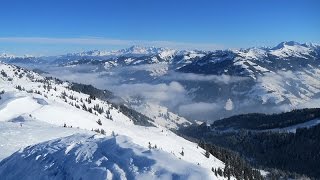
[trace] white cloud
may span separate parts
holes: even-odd
[[[233,105],[234,107],[233,102],[230,98],[226,101],[225,107],[224,108],[228,111],[234,110],[233,109]]]
[[[137,84],[123,84],[115,87],[114,92],[118,92],[116,94],[122,97],[140,97],[147,100],[148,101],[159,104],[165,104],[172,107],[177,105],[186,100],[186,94],[187,92],[182,85],[177,82],[172,81],[174,82],[172,82],[168,84],[163,83],[159,84],[155,84],[155,85],[143,83]]]

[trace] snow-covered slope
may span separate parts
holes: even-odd
[[[319,77],[320,69],[320,46],[315,44],[302,44],[290,41],[291,42],[283,42],[273,48],[253,48],[229,51],[218,51],[209,53],[206,59],[200,59],[179,69],[179,71],[186,73],[194,73],[220,76],[227,75],[233,77],[245,77],[242,83],[238,83],[230,84],[230,93],[224,95],[225,97],[239,100],[244,99],[248,101],[252,101],[259,102],[260,105],[269,104],[276,105],[285,104],[291,106],[291,108],[296,108],[301,104],[310,101],[320,93],[320,81]],[[246,101],[240,104],[247,104]]]
[[[288,41],[290,42],[283,42],[278,45],[270,50],[270,54],[274,55],[281,58],[298,57],[304,58],[308,59],[309,57],[313,57],[312,52],[315,48],[316,46],[312,44],[302,44],[292,41]]]
[[[8,121],[0,121],[0,161],[5,158],[9,156],[21,148],[23,148],[30,145],[57,138],[62,137],[68,136],[77,133],[87,133],[94,134],[93,132],[74,128],[62,128],[62,126],[57,126],[40,121],[32,118],[27,115],[23,115],[12,119]]]
[[[0,163],[0,174],[2,178],[9,179],[45,179],[93,179],[97,180],[102,179],[191,179],[208,179],[212,178],[208,172],[196,165],[179,160],[177,160],[171,155],[160,150],[149,150],[136,145],[131,142],[130,138],[123,136],[107,137],[99,135],[94,135],[76,134],[71,136],[46,142],[33,146],[22,149]]]
[[[140,102],[142,103],[132,103],[131,107],[154,120],[156,124],[169,129],[177,129],[182,126],[188,126],[192,124],[190,121],[172,112],[165,107],[151,102],[144,102],[146,103]]]
[[[107,102],[97,98],[93,98],[88,95],[73,91],[69,87],[67,82],[62,82],[58,80],[48,78],[44,78],[37,74],[18,67],[0,63],[1,74],[0,75],[0,92],[5,91],[1,94],[0,107],[0,120],[8,126],[15,126],[15,128],[24,128],[29,126],[24,120],[45,123],[57,128],[65,126],[76,131],[81,129],[90,131],[95,130],[107,135],[116,134],[123,136],[130,137],[130,143],[135,144],[145,149],[140,153],[150,146],[157,149],[155,154],[159,154],[159,158],[152,155],[152,158],[157,158],[162,168],[165,161],[160,161],[162,154],[170,154],[169,159],[186,163],[187,162],[199,167],[188,171],[181,169],[178,172],[198,172],[200,173],[182,174],[182,177],[191,177],[198,174],[209,179],[218,179],[211,170],[212,167],[217,168],[224,168],[224,164],[213,156],[208,158],[204,156],[205,150],[201,149],[197,145],[178,136],[164,127],[149,127],[134,125],[133,121],[118,109]],[[0,171],[4,175],[8,175],[6,163],[7,161],[1,164]],[[10,164],[19,163],[17,153],[11,159]],[[88,143],[98,144],[98,146],[105,140],[96,140],[93,138]],[[49,139],[65,135],[58,132],[56,136],[52,135],[47,135]],[[68,141],[79,138],[77,135],[65,140]],[[26,142],[34,143],[38,140],[27,139]],[[85,136],[81,136],[80,141],[91,138]],[[28,131],[32,133],[39,135],[39,131]],[[48,145],[48,154],[53,153]],[[35,146],[35,150],[46,145]],[[84,150],[85,144],[77,148]],[[67,145],[60,144],[63,150]],[[165,167],[162,171],[158,169],[160,172],[166,172]],[[30,151],[22,151],[19,153],[27,153]],[[24,143],[19,146],[23,147],[27,144]],[[45,129],[49,129],[48,125],[45,125]],[[19,139],[19,132],[15,138]],[[2,141],[6,140],[6,133]],[[39,164],[33,167],[37,167],[42,166]],[[52,130],[48,130],[48,134],[50,134]],[[187,165],[183,167],[195,167]],[[155,168],[158,168],[157,161]],[[34,163],[39,162],[34,159]],[[47,163],[47,168],[51,165]],[[98,152],[104,152],[102,149]],[[6,143],[0,142],[1,145]],[[56,150],[60,153],[63,151]],[[36,137],[31,135],[28,137]],[[9,135],[14,137],[14,134]],[[46,134],[47,131],[42,133]],[[40,138],[39,140],[45,140]],[[25,167],[31,167],[27,165]]]

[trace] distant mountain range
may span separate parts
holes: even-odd
[[[82,60],[90,60],[94,61],[97,60],[105,62],[113,60],[120,63],[123,58],[134,58],[130,61],[129,59],[123,64],[130,65],[136,65],[146,63],[156,63],[181,64],[189,64],[191,61],[203,65],[203,62],[210,63],[217,63],[224,60],[229,60],[234,58],[238,59],[263,60],[270,58],[280,59],[281,58],[287,59],[292,58],[302,58],[306,59],[319,57],[320,51],[320,47],[318,44],[308,43],[301,44],[293,41],[283,42],[274,47],[257,47],[235,50],[223,50],[207,51],[195,50],[191,51],[187,50],[178,50],[166,48],[149,47],[135,46],[125,49],[110,51],[93,50],[56,56],[30,56],[32,55],[17,56],[5,53],[0,54],[0,60],[9,62],[11,61],[18,62],[18,60],[25,62],[24,60],[28,60],[35,63],[35,59],[44,63],[76,63]],[[137,63],[134,59],[140,59]]]
[[[45,71],[50,71],[48,67],[57,67],[67,69],[72,72],[89,73],[111,72],[107,76],[121,78],[121,83],[125,84],[144,83],[156,84],[177,81],[188,91],[188,95],[194,103],[207,102],[219,107],[213,111],[202,113],[204,117],[198,117],[198,114],[186,116],[191,119],[214,120],[239,113],[256,112],[277,112],[314,105],[314,100],[320,97],[320,46],[312,43],[299,43],[291,41],[281,43],[274,47],[256,47],[244,49],[232,50],[198,51],[176,50],[167,48],[145,47],[136,46],[116,51],[100,51],[96,50],[50,57],[17,57],[10,55],[2,54],[0,60],[9,63],[32,66]],[[172,111],[185,116],[177,107],[168,107]],[[136,102],[136,98],[129,98],[128,102]],[[225,109],[227,102],[233,105]]]

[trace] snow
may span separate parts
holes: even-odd
[[[254,73],[255,72],[251,70],[247,64],[250,64],[247,62],[249,62],[248,60],[244,60],[240,58],[236,58],[234,65],[236,66],[240,66],[246,73],[247,71],[247,75],[252,78],[255,79],[256,79],[256,77]]]
[[[124,60],[126,64],[129,64],[133,62],[135,60],[131,58],[128,58]]]
[[[245,59],[264,59],[262,58],[267,57],[267,51],[263,49],[257,48],[249,48],[251,49],[243,50],[235,50],[234,52],[238,54]]]
[[[41,107],[41,105],[36,102],[32,97],[18,97],[15,99],[11,99],[7,101],[3,102],[1,106],[4,108],[0,109],[0,121],[7,121],[20,115],[23,114],[34,111],[35,110]],[[28,106],[25,105],[28,104]]]
[[[294,42],[282,42],[284,43],[280,43],[278,46],[271,50],[270,54],[280,57],[285,58],[294,56],[297,57],[306,58],[307,60],[306,56],[310,56],[310,53],[312,49],[308,46],[305,46],[301,44]]]
[[[111,61],[107,61],[106,63],[105,61],[104,67],[107,71],[108,70],[114,67],[118,66],[117,62]]]
[[[177,50],[174,50],[166,48],[146,47],[138,46],[136,45],[129,48],[119,50],[107,51],[101,51],[97,50],[81,52],[79,53],[75,53],[67,54],[66,57],[78,56],[83,57],[105,57],[107,58],[125,56],[133,56],[137,57],[149,55],[158,55],[164,59],[166,59],[174,55],[176,51]]]
[[[258,169],[262,176],[265,177],[271,172],[269,172],[264,170]]]
[[[0,59],[3,59],[1,58],[6,59],[8,58],[9,59],[17,57],[16,56],[11,54],[3,53],[0,54]]]
[[[166,107],[150,102],[139,103],[141,104],[134,103],[136,104],[131,106],[138,111],[147,116],[155,121],[155,124],[170,129],[178,129],[179,127],[180,126],[189,125],[192,123],[186,119],[171,112]]]
[[[262,103],[272,102],[278,104],[279,104],[287,100],[292,108],[297,108],[301,105],[311,100],[316,94],[320,93],[320,70],[316,68],[312,68],[314,69],[299,71],[284,71],[270,72],[266,73],[262,76],[258,77],[256,83],[248,93],[249,97],[262,101]]]
[[[69,179],[106,179],[106,177],[112,177],[112,179],[196,179],[210,179],[213,177],[201,167],[180,160],[176,160],[172,155],[156,149],[149,150],[131,142],[130,138],[123,136],[109,137],[98,135],[76,134],[74,135],[42,143],[22,149],[0,163],[0,174],[2,178],[27,179],[34,179],[35,176],[39,179],[63,179],[67,177]]]
[[[163,59],[168,60],[168,59],[173,57],[177,51],[176,50],[168,49],[166,50],[165,50],[159,53],[159,57]]]
[[[28,116],[20,116],[9,121],[0,121],[0,161],[10,155],[16,151],[29,145],[34,144],[53,139],[66,136],[71,135],[75,133],[91,133],[93,132],[72,128],[64,128],[33,119]]]
[[[287,132],[296,133],[296,130],[300,128],[309,128],[317,125],[320,124],[320,119],[315,119],[313,120],[312,120],[302,123],[290,126],[283,128],[279,128],[264,130],[265,131],[282,132]]]
[[[190,52],[186,52],[184,55],[183,59],[187,61],[188,60],[193,59],[199,57],[200,58],[205,56],[205,54],[203,53],[198,52],[194,51],[188,51]]]

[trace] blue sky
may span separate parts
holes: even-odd
[[[294,40],[301,42],[320,42],[320,0],[314,0],[192,0],[69,0],[1,0],[0,21],[0,52],[9,52],[15,54],[20,54],[48,55],[94,49],[116,49],[130,46],[134,44],[143,45],[165,46],[183,49],[219,49],[257,46],[273,46],[282,41]]]

